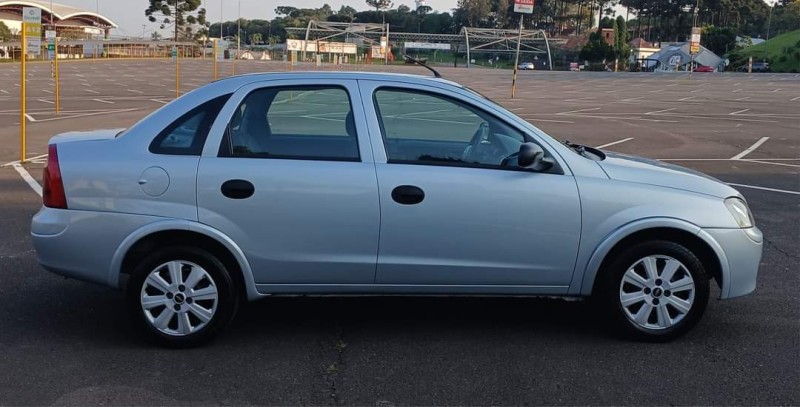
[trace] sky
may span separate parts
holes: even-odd
[[[149,22],[145,16],[144,11],[150,2],[146,0],[55,0],[55,3],[76,7],[86,10],[93,11],[99,8],[99,13],[110,19],[118,25],[119,29],[112,31],[113,36],[142,36],[143,27],[147,35],[159,28],[158,24]],[[300,8],[318,8],[327,2],[334,10],[338,10],[342,5],[348,5],[360,11],[368,9],[365,0],[241,0],[241,17],[249,19],[271,19],[275,17],[274,9],[278,6],[289,5]],[[222,2],[223,16],[226,21],[234,20],[239,16],[238,12],[239,0],[204,0],[208,11],[207,16],[212,23],[220,20],[220,7]],[[440,12],[449,12],[456,7],[457,0],[426,0],[427,5]],[[414,9],[414,0],[394,0],[394,7],[404,4]]]

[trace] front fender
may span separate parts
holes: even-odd
[[[136,230],[127,236],[118,247],[113,256],[109,271],[108,280],[109,285],[116,287],[122,287],[122,264],[125,256],[135,243],[152,234],[158,232],[178,230],[198,233],[213,239],[225,247],[233,256],[237,262],[242,272],[248,300],[254,300],[263,296],[257,292],[251,267],[240,247],[230,238],[218,230],[203,224],[179,219],[166,219],[161,221],[150,223]]]
[[[597,246],[584,266],[577,268],[583,270],[582,278],[578,279],[570,288],[570,293],[585,296],[591,295],[593,287],[601,266],[606,257],[617,244],[627,237],[637,232],[658,228],[667,228],[680,230],[693,234],[705,242],[713,251],[718,258],[721,268],[723,297],[729,291],[730,273],[728,260],[722,248],[716,240],[698,226],[680,219],[672,218],[647,218],[630,222],[618,228],[604,238],[601,243]]]

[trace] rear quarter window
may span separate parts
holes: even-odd
[[[169,155],[200,155],[211,127],[218,114],[231,95],[227,94],[210,100],[196,107],[180,117],[169,125],[153,139],[149,147],[150,153]]]

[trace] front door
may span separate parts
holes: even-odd
[[[338,80],[307,87],[295,81],[271,81],[237,91],[221,113],[213,130],[224,131],[221,144],[205,150],[198,169],[198,212],[200,221],[223,232],[240,246],[251,265],[256,283],[275,285],[316,284],[371,284],[374,279],[380,218],[376,177],[369,146],[363,121],[363,113],[355,81]]]
[[[551,172],[541,173],[503,164],[505,159],[518,150],[521,143],[536,140],[482,109],[458,101],[444,93],[428,93],[401,86],[387,87],[376,82],[362,83],[362,99],[374,102],[366,111],[376,116],[381,134],[373,139],[373,144],[385,147],[386,161],[376,163],[380,191],[381,229],[376,284],[389,284],[466,287],[474,293],[478,286],[525,286],[543,286],[543,292],[558,292],[570,283],[576,259],[580,234],[581,214],[577,187],[574,177],[567,175],[556,165]]]

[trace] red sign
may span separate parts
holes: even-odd
[[[531,14],[533,13],[534,3],[535,0],[514,0],[514,12],[522,13]]]

